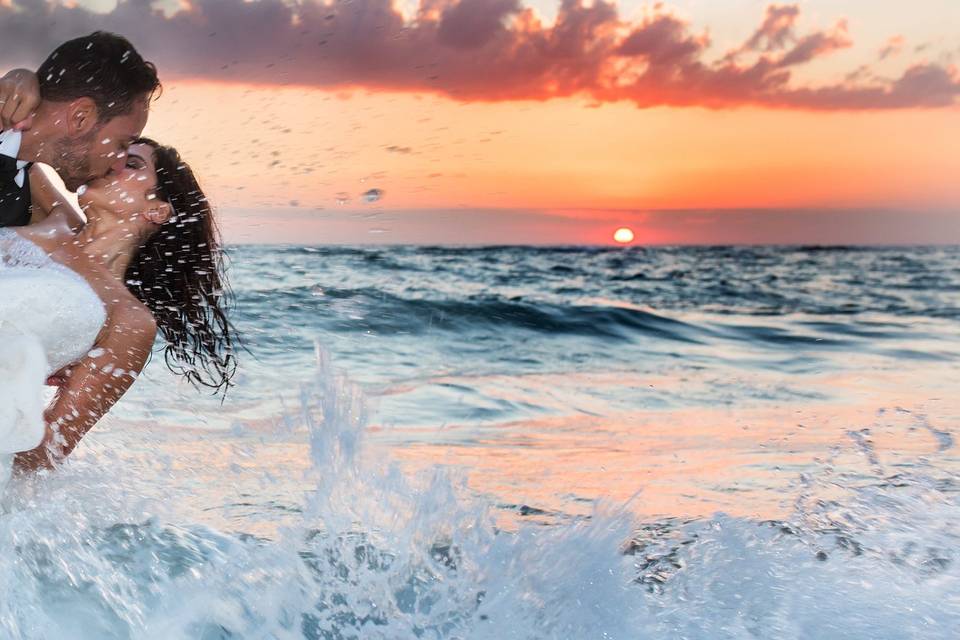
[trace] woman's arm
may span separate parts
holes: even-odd
[[[46,220],[62,222],[75,232],[80,230],[85,224],[85,218],[67,200],[63,193],[56,187],[41,167],[34,165],[30,170],[30,182],[32,205],[32,211],[31,224],[36,224]]]
[[[93,349],[71,369],[68,377],[45,414],[47,429],[43,442],[33,450],[17,454],[14,465],[20,472],[52,467],[67,457],[91,427],[102,418],[134,382],[148,359],[156,333],[156,323],[151,314],[143,308],[131,304],[115,311]]]

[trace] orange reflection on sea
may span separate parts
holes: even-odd
[[[858,403],[797,403],[772,406],[699,408],[632,412],[601,417],[581,415],[543,418],[492,425],[459,440],[454,433],[438,442],[404,440],[402,434],[392,433],[391,454],[413,470],[437,464],[452,465],[467,470],[470,488],[492,497],[498,504],[573,515],[589,514],[597,497],[614,504],[629,503],[629,509],[642,518],[707,516],[719,512],[755,518],[778,518],[789,512],[799,491],[799,474],[829,467],[857,468],[874,466],[871,456],[881,465],[908,465],[922,456],[939,455],[955,466],[955,452],[943,446],[946,432],[926,423],[925,415],[957,416],[959,404],[950,397],[930,398],[904,392],[888,397],[879,387],[872,393],[862,393]],[[831,384],[846,384],[863,392],[862,384],[853,378],[824,380]]]

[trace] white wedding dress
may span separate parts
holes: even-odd
[[[40,443],[44,434],[44,384],[47,376],[84,357],[93,345],[106,320],[104,305],[92,288],[80,275],[50,258],[45,251],[10,228],[0,228],[0,492],[7,485],[14,453],[32,449]]]

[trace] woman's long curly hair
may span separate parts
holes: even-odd
[[[157,181],[156,197],[172,206],[171,217],[144,242],[126,270],[125,279],[128,289],[150,309],[166,342],[164,354],[166,364],[172,372],[186,377],[192,384],[213,389],[215,393],[226,392],[236,371],[235,347],[236,335],[225,313],[231,294],[224,272],[224,259],[219,233],[212,215],[212,210],[191,169],[174,149],[147,138],[141,138],[136,142],[153,147]]]

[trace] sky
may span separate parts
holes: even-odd
[[[146,133],[181,150],[216,205],[225,235],[231,242],[366,243],[610,243],[616,227],[631,226],[639,243],[960,243],[960,1],[922,0],[912,3],[870,0],[811,0],[781,3],[752,0],[585,1],[581,0],[352,0],[345,2],[251,0],[108,1],[0,0],[0,67],[37,66],[60,41],[101,28],[123,33],[159,68],[165,91],[154,104]]]

